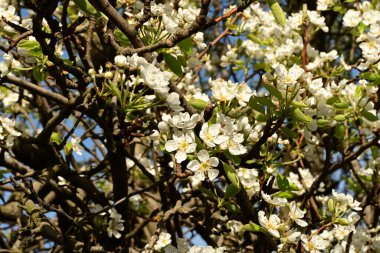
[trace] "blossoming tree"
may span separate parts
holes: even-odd
[[[289,1],[130,0],[0,0],[0,132],[1,252],[313,252],[380,252],[380,170],[379,143],[380,28],[380,1],[341,0]]]

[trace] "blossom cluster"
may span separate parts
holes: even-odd
[[[44,184],[37,192],[43,194],[50,189],[53,193],[41,200],[34,196],[34,189],[24,190],[24,194],[42,205],[41,217],[49,210],[56,210],[73,214],[73,231],[82,223],[92,233],[89,245],[121,246],[125,241],[140,252],[190,253],[207,252],[214,253],[242,251],[251,252],[263,238],[267,252],[339,252],[380,251],[378,208],[380,167],[379,149],[380,141],[379,99],[380,69],[380,4],[376,1],[353,1],[317,0],[314,9],[306,5],[286,15],[275,1],[238,1],[239,6],[230,6],[204,24],[199,24],[203,13],[209,10],[208,1],[157,1],[119,0],[97,12],[95,1],[68,1],[54,12],[54,18],[41,19],[24,4],[22,12],[5,1],[0,1],[0,43],[5,49],[0,62],[1,93],[0,98],[0,162],[19,178],[24,179],[22,173],[36,170],[32,177],[36,184]],[[45,201],[50,195],[68,197],[59,208],[51,208]],[[105,45],[112,47],[111,54],[91,55],[92,51],[103,50]],[[194,236],[201,236],[209,246],[192,245]],[[71,24],[54,25],[63,15]],[[53,156],[47,164],[33,156]],[[33,24],[42,26],[41,37],[33,28]],[[217,30],[209,31],[207,25],[215,23]],[[30,227],[38,221],[31,215]],[[25,13],[28,17],[17,16],[17,11]],[[131,33],[124,25],[137,29]],[[125,20],[121,26],[116,20]],[[214,5],[213,10],[224,7]],[[92,33],[94,27],[102,29]],[[92,34],[84,36],[83,30]],[[26,151],[20,147],[28,144]],[[15,187],[10,191],[23,189]]]

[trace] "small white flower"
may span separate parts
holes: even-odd
[[[289,217],[296,222],[299,226],[304,227],[306,227],[308,224],[303,220],[301,219],[304,217],[305,211],[300,210],[297,206],[295,201],[292,201],[290,204],[289,209],[290,207],[289,213]]]
[[[228,149],[229,152],[233,155],[241,155],[247,153],[247,149],[245,146],[241,144],[244,140],[244,135],[240,133],[234,133],[229,136],[228,140],[220,145],[221,148],[224,149]]]
[[[162,249],[171,244],[171,236],[170,234],[165,232],[161,232],[157,241],[154,246],[154,248],[157,252],[158,251]]]
[[[109,210],[110,218],[107,229],[108,236],[111,238],[113,236],[118,239],[122,236],[121,235],[120,231],[123,231],[124,229],[123,223],[124,221],[121,215],[117,213],[116,209],[113,208]]]
[[[72,149],[76,154],[80,155],[84,154],[82,152],[83,148],[80,146],[80,142],[81,142],[80,138],[76,137],[71,137],[71,143]]]
[[[224,102],[228,102],[235,98],[235,96],[237,89],[237,85],[231,82],[230,80],[226,81],[220,78],[219,78],[215,80],[209,80],[213,96],[214,97],[219,101]]]
[[[200,133],[200,137],[205,143],[208,147],[215,147],[215,146],[224,142],[228,140],[228,137],[223,135],[221,135],[221,125],[219,124],[214,124],[208,125],[208,123],[204,123],[202,126]]]
[[[324,240],[318,235],[316,235],[312,236],[310,240],[309,239],[307,235],[301,235],[302,244],[305,250],[311,253],[319,253],[324,250],[329,246],[329,242],[325,240]]]
[[[158,68],[156,67],[152,64],[147,63],[147,64],[141,66],[141,75],[144,81],[148,86],[149,87],[155,91],[161,94],[165,94],[168,93],[169,89],[168,84],[169,86],[169,81],[172,75],[171,73],[166,71],[162,71]]]
[[[218,176],[219,172],[218,170],[213,168],[213,167],[217,167],[219,163],[219,160],[215,157],[209,157],[209,153],[205,150],[202,150],[197,153],[198,160],[193,160],[188,163],[187,168],[195,172],[194,177],[202,181],[206,179],[206,174],[210,181],[214,180],[217,176]]]
[[[287,200],[284,198],[276,197],[276,196],[272,199],[270,195],[267,194],[262,191],[261,190],[261,194],[264,200],[268,203],[275,206],[285,206],[287,204]]]
[[[275,237],[280,238],[280,234],[278,230],[278,229],[280,226],[281,221],[279,217],[278,216],[273,214],[271,215],[270,215],[269,219],[266,217],[264,211],[259,211],[258,216],[260,225],[267,229],[269,233]]]
[[[127,58],[123,55],[118,55],[116,56],[115,56],[114,60],[116,65],[119,67],[125,67],[127,64]]]
[[[194,132],[190,131],[187,131],[183,132],[178,132],[174,134],[173,135],[173,140],[170,140],[165,143],[165,149],[169,152],[177,151],[175,155],[175,157],[178,163],[180,163],[186,160],[187,158],[187,153],[193,153],[196,149],[195,137]]]
[[[358,26],[362,19],[360,11],[358,11],[350,9],[345,14],[343,18],[343,25],[347,27],[354,27]]]
[[[171,109],[177,112],[183,111],[185,109],[181,106],[181,103],[179,99],[179,94],[175,92],[172,92],[167,96],[166,101]]]
[[[279,80],[280,83],[288,85],[294,85],[300,77],[304,74],[304,70],[302,68],[295,64],[288,70],[286,70],[285,66],[281,64],[280,64],[276,67],[275,71]]]
[[[199,49],[202,50],[206,48],[207,46],[204,42],[204,36],[203,32],[198,32],[194,35],[193,40],[196,44]]]
[[[197,114],[197,113],[190,116],[191,115],[187,112],[184,113],[180,112],[180,113],[175,115],[171,118],[168,119],[168,123],[172,125],[177,128],[184,129],[193,129],[196,125],[201,119],[201,115]]]

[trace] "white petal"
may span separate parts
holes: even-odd
[[[278,76],[282,79],[284,79],[287,75],[288,73],[284,65],[280,64],[276,67],[275,71]]]
[[[258,214],[259,221],[260,225],[266,228],[266,225],[267,221],[268,221],[266,216],[265,215],[264,211],[259,211]]]
[[[202,150],[197,153],[198,158],[201,162],[205,162],[209,159],[209,155],[208,151],[204,150]]]
[[[219,162],[218,158],[214,157],[210,157],[212,158],[209,158],[210,165],[213,167],[217,167],[219,163]]]
[[[208,127],[208,132],[213,136],[217,136],[220,132],[220,128],[221,128],[220,124],[213,124]]]
[[[195,152],[197,144],[196,146],[196,143],[193,143],[189,145],[186,150],[186,153],[191,153]]]
[[[267,231],[275,237],[278,238],[280,237],[280,235],[278,231],[273,229],[270,229]]]
[[[269,221],[271,224],[277,226],[275,227],[279,226],[280,222],[281,224],[281,220],[280,219],[277,215],[274,214],[270,215]]]
[[[165,148],[168,152],[172,152],[178,149],[178,143],[173,140],[170,140],[165,143]]]
[[[289,75],[294,79],[292,80],[297,80],[304,72],[304,70],[296,64],[292,66],[289,70]]]
[[[212,181],[218,176],[219,172],[217,169],[210,169],[208,170],[207,171],[209,180]]]
[[[296,219],[295,221],[299,226],[304,227],[308,226],[308,223],[303,220],[299,219]]]
[[[178,151],[175,156],[176,159],[178,163],[181,163],[187,159],[187,157],[186,153],[182,151]]]
[[[200,165],[199,161],[195,160],[193,160],[188,163],[187,168],[190,169],[190,170],[195,172],[196,171],[199,169],[199,165]]]
[[[201,181],[204,181],[205,179],[204,171],[203,170],[199,170],[195,172],[194,177],[197,179]]]

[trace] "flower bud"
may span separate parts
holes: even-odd
[[[91,76],[95,75],[96,73],[95,69],[92,68],[88,70],[88,74]]]
[[[113,77],[113,73],[111,71],[107,71],[106,73],[105,71],[105,78],[107,79],[111,79]]]
[[[330,213],[334,213],[335,207],[335,202],[334,200],[330,198],[327,203],[327,206]]]
[[[117,57],[116,55],[114,59],[116,66],[117,66],[121,68],[126,66],[127,64],[127,60],[125,56],[123,55],[117,55]]]

